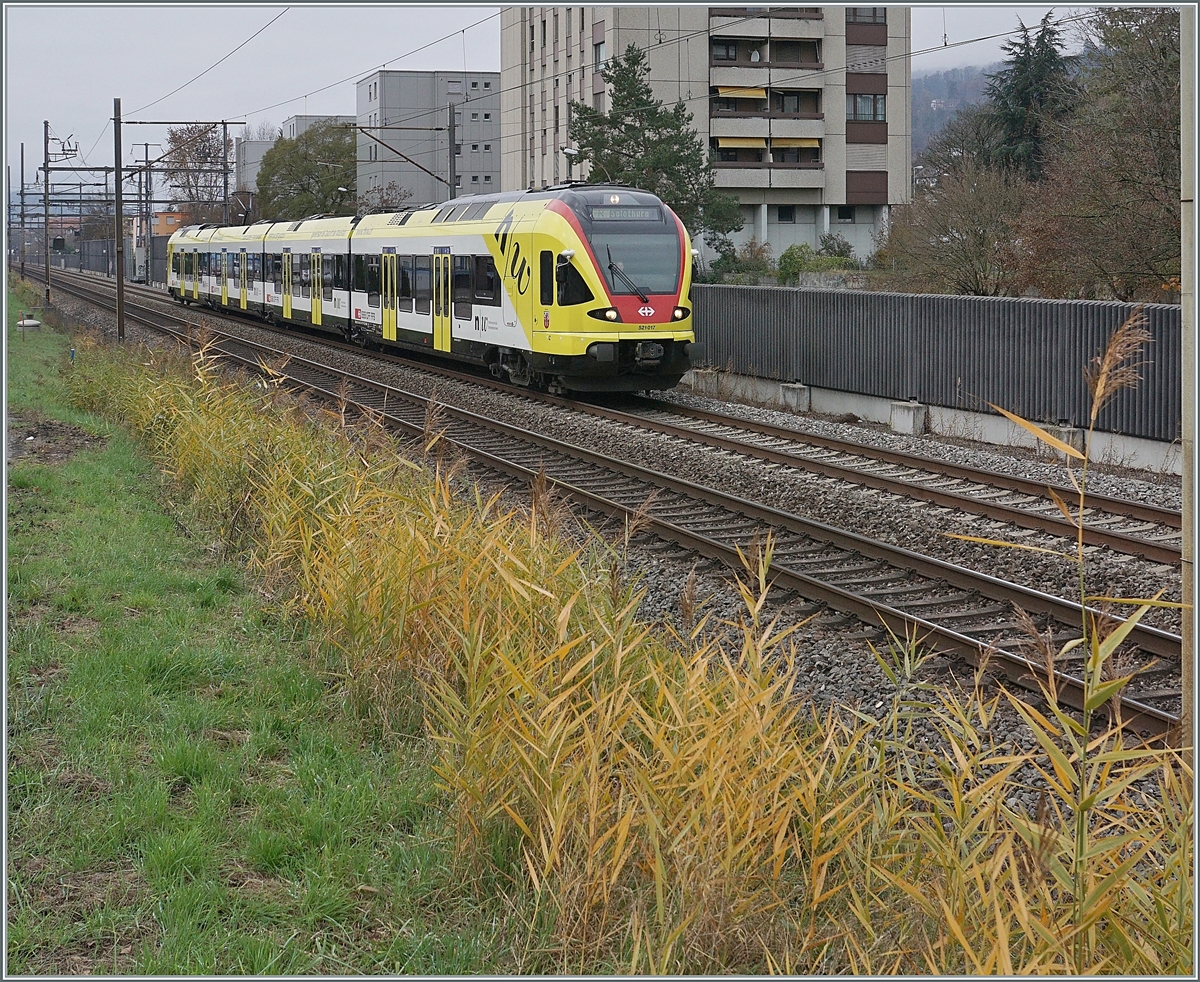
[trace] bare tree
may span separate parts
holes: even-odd
[[[410,189],[400,187],[397,182],[392,181],[383,187],[370,189],[358,197],[356,206],[359,214],[383,213],[397,211],[411,198],[413,193]]]
[[[240,136],[243,141],[274,141],[282,136],[282,128],[270,121],[265,120],[253,127],[245,125]]]
[[[1012,230],[1028,192],[1026,183],[1019,177],[969,160],[953,172],[941,175],[936,186],[918,189],[911,204],[894,210],[887,241],[879,261],[894,260],[897,273],[919,291],[988,296],[1012,295],[1018,290],[1017,259]]]
[[[167,137],[168,152],[164,160],[168,185],[177,195],[187,222],[215,221],[221,217],[224,186],[222,168],[226,160],[231,161],[232,142],[227,143],[222,154],[222,134],[220,126],[191,124],[169,129]]]

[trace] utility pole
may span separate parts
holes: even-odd
[[[449,199],[455,199],[457,182],[456,145],[455,106],[453,102],[448,102],[449,165]]]
[[[227,128],[227,122],[222,121],[222,163],[223,185],[223,225],[229,225],[229,179],[227,148],[228,141]]]
[[[145,155],[146,167],[145,171],[146,195],[146,284],[151,283],[151,274],[153,246],[153,208],[152,185],[152,172],[149,159],[147,142],[145,149]]]
[[[21,190],[20,194],[21,208],[21,243],[20,270],[22,281],[25,277],[25,262],[27,233],[26,228],[25,187],[24,144],[22,141],[20,148],[21,152],[20,156],[21,168]]]
[[[49,142],[49,123],[47,119],[44,123],[44,163],[43,167],[44,183],[44,200],[43,204],[44,220],[44,263],[45,285],[45,300],[48,304],[51,298],[50,289],[50,266],[49,257],[50,249],[49,226],[49,183],[50,179]]]
[[[114,98],[114,167],[115,237],[114,243],[116,287],[116,317],[118,342],[124,342],[124,249],[122,184],[123,174],[121,128],[121,98]]]
[[[1186,4],[1180,7],[1181,153],[1181,224],[1182,404],[1182,603],[1194,605],[1194,455],[1196,400],[1195,371],[1195,174],[1195,120],[1196,102],[1195,79],[1195,54],[1196,8]],[[1181,653],[1181,697],[1180,742],[1189,765],[1193,763],[1195,728],[1195,674],[1196,612],[1194,606],[1187,606],[1182,610]]]

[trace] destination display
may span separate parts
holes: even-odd
[[[623,206],[595,206],[590,209],[590,216],[593,221],[658,221],[660,217],[659,208],[651,206],[647,207]]]

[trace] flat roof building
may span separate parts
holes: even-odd
[[[861,257],[873,252],[891,205],[908,201],[911,193],[911,27],[908,7],[504,7],[501,16],[501,179],[504,190],[548,186],[568,178],[566,147],[572,147],[569,102],[579,99],[604,112],[611,108],[611,94],[600,73],[607,60],[635,43],[647,53],[654,96],[670,106],[682,98],[703,141],[710,149],[717,186],[739,198],[745,228],[733,240],[768,242],[775,257],[793,243],[817,244],[828,230],[842,234]]]
[[[459,195],[500,190],[500,72],[450,72],[378,71],[357,83],[357,172],[359,196],[369,196],[393,183],[413,193],[405,204],[437,203]],[[450,148],[449,105],[454,104],[454,137],[453,174]]]

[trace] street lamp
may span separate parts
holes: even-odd
[[[560,149],[567,158],[568,174],[568,181],[572,181],[572,170],[574,158],[579,155],[579,150],[563,144]]]

